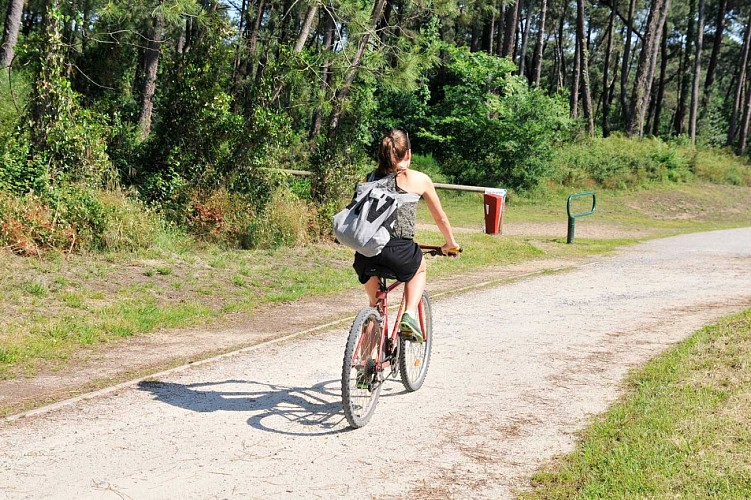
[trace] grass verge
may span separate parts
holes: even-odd
[[[520,493],[521,498],[704,498],[747,498],[751,492],[751,357],[751,309],[701,330],[668,352],[651,361],[628,378],[628,394],[585,431],[575,452],[559,459],[532,478],[533,491]]]

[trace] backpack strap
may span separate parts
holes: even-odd
[[[393,178],[395,183],[396,176],[398,172],[394,173],[390,173],[385,176],[378,179],[379,181],[384,180],[389,180],[389,181]],[[369,182],[375,181],[377,172],[378,171],[374,170],[366,177],[366,181]]]

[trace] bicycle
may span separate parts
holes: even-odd
[[[342,373],[342,400],[345,416],[351,427],[360,428],[367,424],[374,413],[383,384],[388,377],[399,377],[407,392],[418,391],[423,384],[429,365],[433,339],[431,301],[427,291],[423,293],[418,309],[420,326],[424,339],[421,344],[399,334],[399,321],[405,309],[404,296],[397,313],[394,328],[389,331],[388,294],[404,283],[397,281],[389,285],[387,280],[396,278],[385,269],[379,269],[378,276],[380,283],[376,307],[364,307],[355,318],[349,333],[344,355]],[[425,254],[443,255],[440,246],[419,245]],[[459,248],[447,255],[457,257],[463,249]]]

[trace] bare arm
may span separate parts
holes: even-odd
[[[424,187],[423,197],[432,216],[438,227],[445,239],[445,245],[443,245],[444,252],[451,249],[459,248],[459,244],[455,240],[449,220],[443,209],[432,181],[426,176],[426,181]]]

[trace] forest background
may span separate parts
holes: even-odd
[[[45,251],[124,250],[148,247],[166,226],[192,237],[241,248],[293,245],[328,234],[330,218],[359,177],[372,167],[376,141],[389,127],[403,127],[410,132],[416,166],[439,180],[508,188],[521,197],[553,185],[623,189],[654,182],[682,182],[697,178],[737,185],[751,185],[751,174],[746,160],[751,110],[751,79],[748,74],[751,33],[751,2],[744,0],[485,0],[479,1],[333,0],[0,0],[3,23],[0,98],[0,244],[21,255],[37,255]],[[278,168],[313,170],[311,179],[291,179]]]

